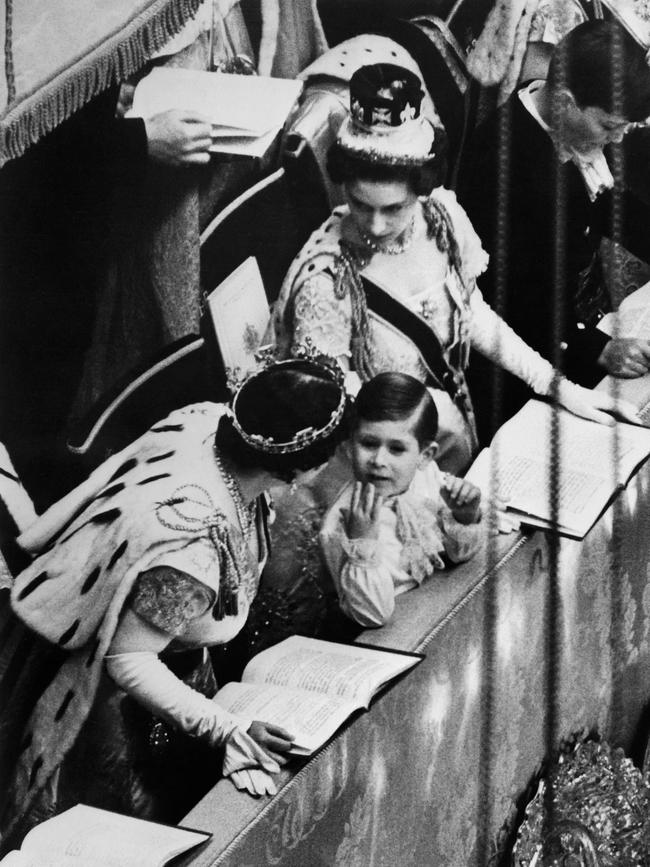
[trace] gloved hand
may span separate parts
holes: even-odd
[[[277,788],[271,776],[261,769],[243,769],[238,771],[234,771],[230,774],[230,778],[237,789],[247,791],[252,795],[258,797],[264,795],[275,795],[277,792]]]
[[[252,721],[228,713],[216,703],[190,687],[174,675],[154,652],[146,651],[135,651],[108,655],[105,660],[108,673],[116,683],[138,702],[157,716],[171,723],[189,734],[206,740],[216,746],[225,743],[234,731],[239,731],[249,740],[253,740],[243,734]]]
[[[280,765],[246,732],[252,721],[228,713],[214,701],[202,695],[177,678],[152,651],[136,651],[106,655],[107,672],[121,688],[155,715],[170,722],[187,733],[204,739],[214,745],[225,744],[223,776],[232,776],[236,788],[248,790],[253,795],[274,794],[277,790],[269,774],[280,772]]]
[[[558,402],[570,411],[579,416],[608,425],[613,425],[616,417],[634,423],[639,423],[638,413],[634,405],[627,401],[615,398],[606,392],[587,389],[563,378],[559,383],[558,396]]]
[[[223,772],[226,777],[233,772],[245,768],[261,768],[271,773],[279,772],[280,766],[253,738],[240,728],[234,728],[226,741],[223,765]]]
[[[239,728],[235,728],[226,741],[223,763],[223,776],[230,776],[236,788],[247,791],[256,796],[267,794],[271,795],[277,793],[277,788],[269,774],[280,772],[280,765],[249,735]]]

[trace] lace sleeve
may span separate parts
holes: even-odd
[[[484,527],[480,521],[470,524],[463,524],[458,522],[449,508],[444,504],[440,510],[438,518],[441,529],[444,548],[446,555],[452,563],[460,563],[471,559],[479,548],[484,531]]]
[[[334,283],[332,278],[323,272],[306,280],[297,293],[295,301],[293,351],[310,344],[320,352],[335,358],[350,355],[351,327],[351,312],[349,295],[342,299],[337,299],[334,294]]]
[[[549,393],[554,373],[553,366],[521,339],[514,331],[485,301],[480,290],[474,289],[471,298],[472,320],[471,340],[473,347],[499,366],[523,380],[538,394],[545,395]]]
[[[174,568],[166,566],[158,566],[141,573],[137,578],[129,602],[133,611],[150,624],[176,637],[182,635],[192,618],[194,608],[193,603],[198,595],[204,597],[204,606],[206,610],[214,603],[214,594],[204,585],[194,578]]]

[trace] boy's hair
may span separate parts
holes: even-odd
[[[624,28],[614,22],[601,20],[593,20],[582,23],[568,33],[558,44],[553,52],[548,71],[547,84],[552,91],[564,87],[571,92],[579,108],[598,107],[608,113],[620,115],[630,121],[641,121],[650,115],[650,68],[647,63],[644,50]]]
[[[353,430],[360,421],[403,421],[418,412],[413,427],[413,432],[421,449],[436,439],[438,428],[438,412],[434,401],[426,387],[417,379],[407,374],[396,372],[385,372],[377,375],[362,385],[354,403]]]

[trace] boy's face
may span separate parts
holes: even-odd
[[[418,468],[425,465],[435,454],[436,447],[435,443],[429,443],[422,449],[413,432],[413,417],[402,420],[394,421],[375,421],[359,420],[351,438],[351,452],[354,475],[359,482],[373,484],[378,492],[385,497],[401,494],[408,489]]]

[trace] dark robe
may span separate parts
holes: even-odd
[[[550,137],[524,107],[516,93],[473,135],[457,193],[491,258],[489,269],[478,282],[487,299],[526,342],[562,369],[569,378],[591,388],[605,373],[596,362],[609,338],[594,327],[602,313],[612,308],[601,281],[594,257],[602,237],[612,237],[646,262],[650,257],[647,205],[618,185],[616,191],[602,193],[592,204],[579,170],[572,162],[560,163]],[[523,384],[504,373],[500,405],[496,407],[489,363],[475,356],[470,367],[470,387],[475,400],[480,431],[487,436],[490,419],[499,423],[519,409],[530,395]],[[621,221],[614,227],[611,213],[615,196],[621,209]],[[499,160],[500,138],[507,142],[505,164]],[[506,191],[502,210],[499,206],[499,184]]]
[[[94,100],[0,171],[0,438],[7,446],[19,475],[41,509],[67,487],[62,433],[78,384],[94,317],[97,277],[121,240],[111,213],[116,188],[133,190],[142,176],[147,156],[146,132],[142,120],[116,120],[114,116],[117,93],[114,88]]]

